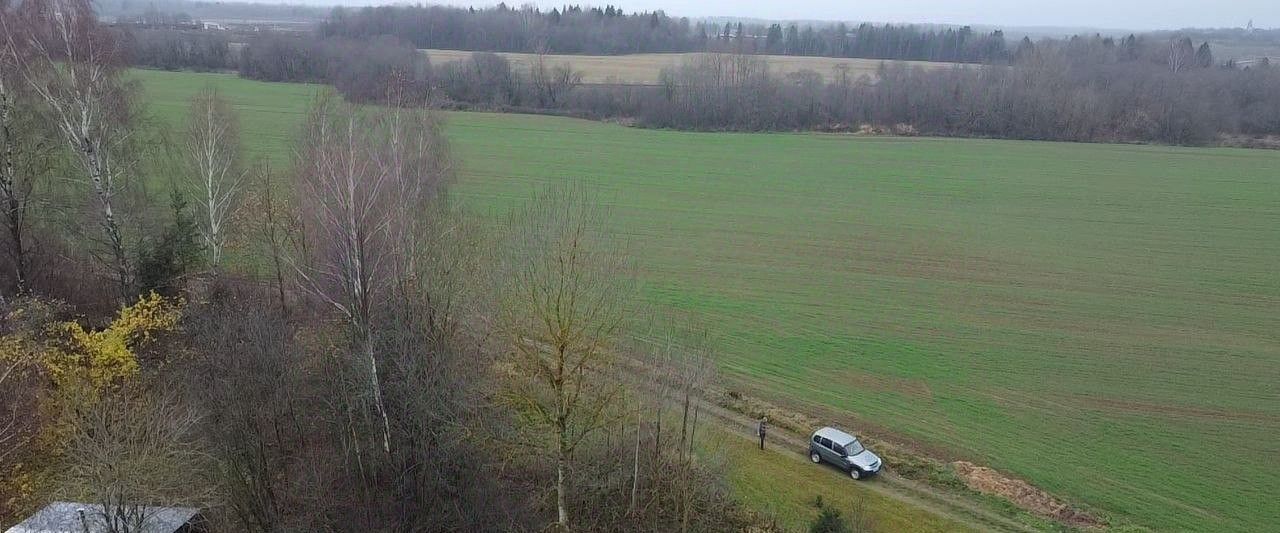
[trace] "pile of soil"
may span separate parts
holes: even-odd
[[[972,490],[985,494],[994,495],[1005,498],[1019,507],[1039,515],[1051,518],[1071,526],[1083,528],[1096,528],[1105,526],[1105,522],[1100,519],[1060,501],[1044,491],[1037,488],[1024,481],[1007,477],[993,469],[962,461],[951,463],[956,472]]]

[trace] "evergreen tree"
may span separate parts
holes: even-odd
[[[784,54],[799,54],[800,46],[799,29],[796,24],[790,24],[786,30],[784,50]]]
[[[783,37],[783,32],[780,24],[774,23],[768,29],[766,39],[766,49],[771,53],[780,53]]]
[[[1196,55],[1197,64],[1202,68],[1211,68],[1214,64],[1214,57],[1210,46],[1208,42],[1204,42],[1197,50]]]
[[[809,528],[810,533],[848,533],[852,530],[839,511],[827,506],[823,506],[818,516]]]
[[[175,189],[171,194],[171,207],[174,219],[157,240],[142,250],[138,265],[137,282],[140,293],[145,294],[153,291],[168,296],[176,294],[180,279],[189,272],[201,260],[202,250],[198,238],[199,234],[198,225],[194,216],[189,212],[187,200]]]

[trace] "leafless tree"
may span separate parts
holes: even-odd
[[[35,243],[31,233],[33,208],[41,203],[38,195],[47,182],[54,158],[48,137],[39,131],[32,114],[15,106],[11,94],[0,94],[0,181],[0,203],[7,235],[9,259],[12,264],[16,293],[22,294],[30,290],[31,257]],[[5,81],[0,80],[0,93],[7,89]]]
[[[457,101],[503,105],[516,104],[522,88],[521,77],[518,72],[514,71],[509,61],[502,56],[489,52],[474,52],[468,59],[446,63],[436,72],[445,96]]]
[[[636,337],[639,368],[631,372],[639,376],[632,387],[645,399],[633,403],[637,416],[637,434],[633,453],[631,497],[628,515],[642,515],[645,508],[662,505],[651,500],[658,498],[668,498],[679,529],[686,532],[691,525],[699,497],[699,468],[694,457],[695,444],[704,400],[703,392],[714,379],[715,365],[712,346],[705,331],[699,331],[680,325],[672,317],[664,317],[645,335]],[[650,501],[641,506],[637,498],[641,484],[641,434],[649,438],[652,445],[646,459],[650,467],[644,484],[665,484],[666,494],[649,494]],[[663,421],[678,423],[679,436],[663,437]],[[651,416],[648,434],[644,433],[640,417],[643,413]],[[673,415],[667,411],[674,405],[676,411]]]
[[[681,356],[675,367],[676,386],[681,398],[681,434],[676,454],[679,467],[677,471],[680,490],[680,520],[682,533],[688,531],[695,501],[695,473],[693,452],[706,388],[713,380],[716,367],[714,357],[713,344],[709,341],[707,332],[701,331],[686,340]]]
[[[435,116],[421,108],[411,107],[412,101],[406,89],[412,86],[412,80],[396,73],[386,98],[387,106],[376,120],[382,126],[373,130],[373,149],[369,151],[376,174],[387,177],[391,199],[389,212],[385,215],[395,261],[390,270],[401,293],[412,299],[423,295],[406,287],[412,281],[422,282],[427,274],[420,269],[420,258],[433,256],[433,250],[427,247],[446,246],[429,228],[432,222],[442,222],[441,218],[431,218],[427,215],[441,215],[447,213],[429,206],[451,176],[451,166],[446,143]]]
[[[714,380],[716,368],[713,344],[709,339],[706,330],[695,333],[691,333],[683,344],[679,360],[675,364],[676,385],[681,398],[681,433],[678,451],[686,460],[691,459],[693,450],[693,442],[696,436],[700,412],[706,388]]]
[[[456,224],[453,216],[428,212],[430,230],[424,235],[428,244],[416,267],[423,276],[412,278],[404,305],[396,304],[389,312],[392,322],[379,337],[384,369],[384,383],[393,439],[386,469],[398,480],[392,501],[413,501],[416,505],[396,504],[388,513],[399,524],[432,523],[439,529],[485,529],[470,521],[487,522],[491,516],[511,512],[502,509],[491,493],[478,501],[474,498],[490,489],[482,469],[486,461],[477,461],[477,447],[485,448],[474,435],[506,435],[509,419],[493,408],[492,392],[496,385],[492,371],[493,351],[479,349],[472,334],[462,330],[480,320],[473,310],[476,284],[487,277],[472,245],[473,228],[468,223]],[[468,486],[461,495],[451,487]]]
[[[637,378],[632,391],[639,399],[631,406],[635,413],[636,429],[632,460],[630,500],[628,506],[628,515],[634,516],[641,512],[639,497],[641,482],[642,437],[650,438],[653,445],[649,452],[648,470],[652,478],[661,469],[665,459],[662,449],[663,422],[672,397],[673,372],[671,363],[678,349],[675,329],[671,323],[653,323],[647,335],[636,336],[636,349],[642,369],[634,374]],[[648,433],[644,432],[646,416],[651,416]]]
[[[424,111],[391,106],[370,113],[340,102],[330,93],[318,98],[308,118],[297,168],[297,191],[304,216],[305,260],[293,261],[305,290],[338,311],[350,325],[356,348],[367,364],[370,396],[382,426],[382,448],[390,451],[390,428],[383,399],[376,342],[380,302],[392,295],[411,267],[418,225],[417,210],[441,184],[446,173],[432,147],[440,145],[439,132],[431,116]]]
[[[581,84],[583,75],[581,71],[575,71],[569,63],[564,63],[552,66],[548,65],[546,47],[540,47],[530,68],[530,79],[535,98],[539,106],[546,108],[554,108],[559,106],[568,93]]]
[[[206,306],[192,306],[186,319],[186,330],[193,342],[193,355],[183,362],[187,369],[170,378],[174,387],[183,391],[185,404],[202,410],[202,434],[217,464],[214,469],[221,496],[239,531],[278,531],[286,519],[288,502],[302,496],[287,493],[291,468],[307,441],[299,397],[308,394],[308,381],[300,351],[291,341],[296,333],[266,295],[241,297],[227,301],[216,300]]]
[[[1196,50],[1190,38],[1183,37],[1178,39],[1172,39],[1169,43],[1169,48],[1168,64],[1171,72],[1178,73],[1196,64]]]
[[[29,216],[36,201],[37,187],[45,181],[52,166],[52,143],[46,128],[41,127],[34,108],[36,104],[24,88],[25,82],[17,71],[20,60],[25,60],[26,55],[19,39],[13,39],[9,32],[16,16],[6,0],[0,3],[0,204],[3,210],[8,240],[8,251],[12,265],[16,292],[21,295],[29,289],[29,273],[32,242]]]
[[[145,396],[137,399],[125,397],[93,402],[75,412],[72,422],[73,431],[66,445],[65,469],[60,482],[62,491],[72,500],[94,502],[95,521],[104,524],[110,533],[130,533],[146,531],[158,506],[185,505],[200,507],[210,504],[215,497],[210,484],[202,477],[209,465],[208,457],[194,439],[198,416],[170,398],[151,398]]]
[[[570,519],[567,498],[567,473],[574,450],[590,435],[608,423],[610,408],[621,390],[611,374],[611,347],[623,324],[628,285],[625,280],[625,256],[601,234],[602,212],[590,196],[580,188],[549,189],[537,195],[512,221],[516,232],[507,298],[502,306],[504,330],[509,343],[514,377],[508,396],[518,412],[530,422],[537,437],[551,449],[556,465],[557,524],[560,529],[569,529]]]
[[[254,207],[258,217],[255,223],[262,242],[266,247],[271,260],[272,275],[274,279],[278,306],[282,316],[288,316],[288,307],[286,293],[284,248],[290,235],[295,228],[296,217],[278,197],[270,165],[264,161],[257,164],[252,171],[257,188],[257,203]]]
[[[187,185],[189,197],[196,199],[199,216],[199,228],[210,267],[216,272],[220,265],[228,232],[226,227],[238,207],[243,186],[249,174],[242,165],[237,116],[227,101],[213,89],[209,88],[192,98],[185,150],[188,167]]]
[[[127,148],[133,111],[130,85],[124,82],[116,43],[109,30],[98,23],[90,0],[27,0],[18,5],[15,17],[5,17],[5,34],[12,47],[23,46],[27,51],[17,63],[17,71],[48,112],[49,118],[66,145],[74,153],[82,173],[81,179],[90,189],[97,220],[105,235],[106,254],[101,259],[107,264],[118,284],[122,298],[130,291],[130,268],[117,200],[129,171]]]
[[[18,293],[24,292],[26,283],[26,256],[22,230],[25,211],[17,183],[18,178],[13,159],[17,154],[15,129],[12,123],[16,107],[14,91],[19,80],[13,79],[18,57],[17,42],[8,36],[11,12],[8,0],[2,0],[0,4],[0,67],[0,201],[4,202],[6,219],[10,236],[10,254],[14,263],[14,274]]]

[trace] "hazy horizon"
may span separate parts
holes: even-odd
[[[621,6],[626,12],[662,10],[672,16],[753,18],[775,20],[818,20],[953,24],[964,24],[1026,28],[1040,27],[1151,30],[1191,28],[1218,28],[1243,27],[1251,21],[1259,28],[1280,27],[1280,2],[1273,0],[1240,0],[1216,6],[1203,1],[1181,0],[1080,0],[1068,3],[1009,0],[901,0],[853,5],[837,0],[794,0],[787,2],[772,0],[704,0],[697,2],[670,0],[610,0],[586,2],[555,0],[511,0],[506,4],[514,6],[530,3],[545,9],[571,4]],[[373,0],[283,0],[269,3],[297,3],[313,5],[346,5],[357,6],[405,3]],[[450,0],[424,3],[477,7],[497,5],[497,1],[473,2]]]

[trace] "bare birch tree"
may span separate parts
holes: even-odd
[[[613,375],[611,349],[626,316],[624,305],[628,296],[625,275],[625,256],[600,235],[602,213],[589,196],[580,188],[551,189],[535,196],[526,208],[513,219],[516,235],[507,298],[502,307],[502,322],[511,351],[513,378],[508,396],[515,407],[552,451],[556,466],[557,526],[563,530],[570,528],[566,477],[574,451],[586,438],[609,423],[610,408],[621,390]]]
[[[0,208],[3,212],[9,254],[16,293],[21,294],[28,292],[30,254],[32,246],[29,230],[31,209],[36,200],[37,185],[45,180],[52,165],[52,145],[44,127],[39,127],[34,108],[35,104],[23,89],[23,81],[17,71],[20,59],[25,59],[18,40],[10,38],[9,31],[15,15],[6,1],[0,1],[0,97]]]
[[[16,69],[33,93],[45,106],[50,121],[72,152],[83,174],[80,178],[90,190],[94,212],[105,237],[105,254],[97,254],[115,276],[122,298],[128,294],[131,284],[129,263],[117,200],[128,172],[127,146],[132,116],[131,87],[123,81],[118,47],[110,31],[98,23],[90,0],[25,0],[17,7],[15,19],[5,18],[5,34],[11,45],[24,47],[28,52],[20,57]]]
[[[413,206],[420,206],[437,190],[446,174],[434,152],[424,152],[425,147],[440,145],[439,132],[429,114],[421,110],[403,110],[396,106],[366,112],[340,102],[332,93],[320,96],[309,115],[297,164],[297,195],[302,205],[305,258],[293,262],[304,289],[338,311],[351,327],[355,351],[365,360],[370,396],[382,426],[382,448],[390,452],[390,425],[383,399],[376,339],[379,327],[379,304],[394,294],[419,241],[415,235],[420,227]]]
[[[210,87],[192,98],[186,141],[185,152],[188,168],[187,185],[189,197],[196,200],[199,214],[199,230],[210,267],[216,273],[220,265],[228,232],[226,227],[239,205],[242,189],[249,174],[242,164],[237,116],[226,100]]]
[[[404,88],[412,83],[402,75],[395,72],[387,98],[387,105],[376,120],[382,126],[372,132],[375,137],[370,156],[377,174],[385,176],[391,187],[391,199],[388,216],[391,241],[397,248],[392,272],[399,290],[410,298],[420,297],[422,292],[409,285],[423,275],[419,257],[431,254],[426,248],[439,245],[438,240],[423,237],[428,233],[428,203],[434,199],[452,173],[444,136],[434,115],[420,108],[409,107]]]

